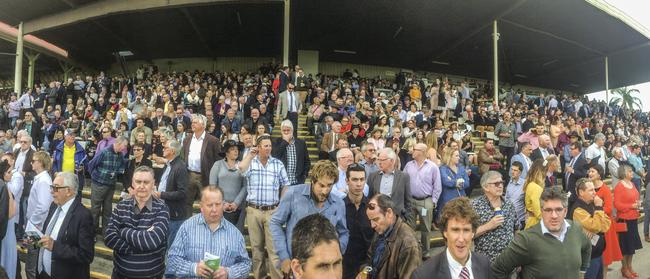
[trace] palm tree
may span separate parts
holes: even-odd
[[[640,93],[639,89],[629,89],[626,87],[623,87],[612,90],[613,95],[618,95],[618,97],[613,97],[610,101],[610,105],[619,105],[630,110],[636,108],[640,110],[642,109],[642,102],[639,98],[632,95],[632,93]]]

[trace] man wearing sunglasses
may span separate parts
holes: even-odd
[[[53,200],[43,227],[45,234],[38,243],[42,245],[39,252],[38,269],[38,278],[90,278],[90,265],[94,257],[94,246],[93,221],[91,213],[81,202],[81,197],[77,195],[79,186],[77,175],[71,172],[58,172],[49,189]]]
[[[412,228],[404,221],[392,199],[387,195],[379,193],[370,199],[366,211],[369,220],[372,227],[376,231],[376,236],[372,242],[366,260],[367,266],[372,268],[371,275],[369,278],[411,278],[412,274],[421,263],[421,251],[419,242]]]
[[[514,236],[514,231],[516,224],[516,212],[513,204],[503,196],[505,183],[500,173],[496,171],[487,171],[481,178],[480,184],[484,195],[474,198],[471,202],[473,208],[479,216],[479,224],[474,239],[475,252],[479,253],[488,257],[491,262],[505,249],[512,240]]]

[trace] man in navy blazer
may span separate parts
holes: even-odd
[[[512,162],[518,161],[519,162],[523,165],[523,168],[521,174],[522,177],[526,177],[528,171],[532,164],[532,159],[531,161],[530,156],[532,152],[532,144],[526,142],[521,144],[521,152],[517,154],[512,157],[511,160],[510,166],[512,166]]]
[[[569,199],[570,203],[576,200],[577,194],[575,189],[577,180],[581,178],[587,177],[587,173],[589,168],[589,164],[586,159],[584,153],[582,152],[581,143],[575,142],[571,143],[569,148],[572,159],[566,164],[565,169],[565,189],[572,194]]]
[[[450,201],[445,205],[441,214],[440,225],[447,247],[444,251],[430,258],[415,270],[411,277],[413,279],[436,278],[444,279],[459,278],[490,279],[494,278],[490,268],[490,263],[488,258],[480,254],[471,251],[472,240],[478,228],[479,218],[471,206],[470,201],[467,197],[460,197]],[[471,268],[466,267],[471,259]]]
[[[39,242],[42,246],[39,252],[37,271],[37,278],[90,278],[90,265],[94,257],[94,229],[92,216],[90,212],[81,202],[81,197],[77,197],[78,181],[77,175],[71,172],[61,172],[55,178],[51,187],[53,201],[44,225],[44,235]]]

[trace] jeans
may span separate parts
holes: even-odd
[[[603,262],[602,260],[602,256],[599,256],[599,257],[591,259],[589,267],[586,272],[585,276],[583,277],[586,279],[599,279],[603,278],[603,270],[602,266]]]

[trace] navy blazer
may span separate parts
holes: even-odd
[[[429,279],[427,278],[451,279],[452,277],[450,273],[449,264],[446,254],[446,249],[427,260],[422,265],[418,267],[412,275],[410,279]],[[472,252],[471,255],[473,279],[490,279],[495,278],[491,271],[489,259],[481,254]]]
[[[57,238],[54,242],[52,251],[51,278],[55,279],[74,278],[85,279],[90,277],[90,265],[94,258],[94,229],[92,216],[89,210],[82,205],[80,196],[75,198],[64,218],[58,233]],[[52,203],[43,227],[47,228],[58,205]]]

